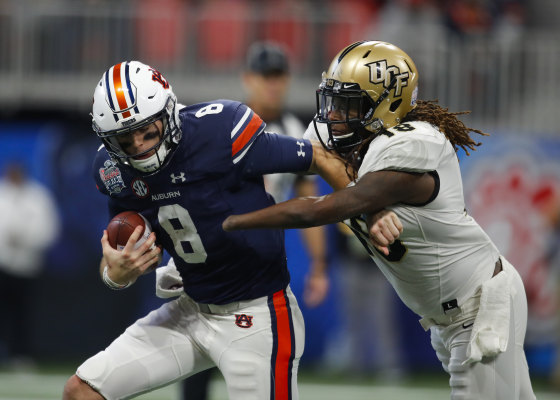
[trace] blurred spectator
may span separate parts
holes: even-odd
[[[442,41],[447,37],[447,31],[442,10],[437,0],[398,0],[386,2],[381,9],[377,19],[371,23],[367,39],[384,41],[397,44],[413,57],[418,68],[422,75],[423,85],[418,89],[428,98],[435,94],[425,92],[426,89],[434,87],[434,82],[441,78],[441,70],[439,53]]]
[[[377,20],[372,21],[370,33],[372,35],[370,39],[386,41],[390,43],[397,43],[420,42],[434,46],[444,37],[443,30],[445,29],[443,12],[437,0],[397,0],[386,2],[381,9]]]
[[[290,84],[290,61],[286,52],[282,46],[274,42],[256,42],[248,48],[245,70],[242,77],[247,96],[245,103],[267,123],[266,131],[301,138],[306,129],[296,116],[285,109],[287,96]],[[303,238],[311,263],[303,300],[309,308],[319,305],[326,297],[329,287],[327,272],[326,241],[326,235],[324,226],[302,230]],[[279,202],[287,199],[293,190],[297,196],[311,196],[319,194],[315,177],[290,174],[274,174],[264,176],[266,190]],[[216,368],[212,368],[188,378],[183,382],[182,395],[184,400],[203,400],[208,398],[208,384]]]
[[[30,325],[31,313],[30,302],[42,271],[45,252],[54,242],[59,232],[59,219],[53,198],[47,189],[28,177],[23,166],[17,162],[7,164],[5,175],[0,181],[0,308],[3,319],[1,326],[2,341],[6,344],[7,362],[14,367],[24,367],[32,365],[32,351],[30,343],[32,329]]]
[[[522,4],[518,1],[505,1],[502,5],[496,18],[493,29],[494,33],[493,35],[499,47],[509,51],[513,50],[523,35],[526,18],[525,10]]]
[[[187,29],[187,25],[181,21],[187,21],[189,17],[188,12],[190,5],[188,0],[142,0],[137,6],[138,18],[135,25],[135,31],[139,47],[140,59],[149,60],[149,62],[157,62],[162,69],[166,66],[171,64],[180,58],[188,40]]]
[[[451,0],[446,3],[445,10],[449,27],[453,31],[461,36],[469,36],[485,34],[490,31],[492,24],[491,2],[484,0]]]

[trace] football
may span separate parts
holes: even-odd
[[[152,231],[150,223],[139,213],[134,211],[126,211],[116,215],[116,216],[111,219],[106,229],[107,231],[109,244],[115,249],[122,250],[125,246],[129,238],[139,224],[144,227],[144,231],[134,247],[137,248],[145,242]]]

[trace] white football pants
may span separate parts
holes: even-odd
[[[127,399],[169,384],[214,366],[218,366],[225,379],[230,400],[260,400],[264,399],[287,400],[298,400],[297,372],[304,345],[304,321],[295,297],[289,287],[266,297],[224,305],[200,305],[185,295],[164,305],[136,322],[104,350],[84,362],[75,373],[108,400]]]
[[[464,365],[462,364],[467,358],[466,354],[471,335],[474,317],[446,326],[436,325],[431,327],[431,341],[438,358],[442,363],[444,370],[450,374],[451,400],[534,400],[535,396],[532,389],[527,363],[523,347],[527,323],[527,300],[523,284],[520,276],[506,260],[502,257],[503,267],[513,274],[510,301],[510,311],[509,338],[506,351],[501,353],[494,357],[483,358],[482,361]]]

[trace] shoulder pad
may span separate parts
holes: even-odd
[[[389,129],[386,134],[382,134],[371,142],[358,174],[359,178],[368,172],[384,170],[398,170],[416,172],[423,172],[435,170],[441,161],[442,152],[448,141],[442,133],[429,123],[418,121],[402,123]]]

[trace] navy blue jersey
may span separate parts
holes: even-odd
[[[111,217],[122,211],[133,210],[140,212],[149,220],[159,242],[173,258],[183,280],[185,292],[195,300],[202,303],[221,304],[264,296],[285,288],[289,282],[282,230],[255,230],[224,232],[221,226],[223,219],[232,214],[239,214],[271,205],[274,201],[264,188],[262,175],[267,173],[307,171],[312,159],[312,150],[310,142],[264,132],[265,124],[254,112],[242,103],[223,100],[187,106],[181,110],[182,137],[169,163],[154,175],[143,177],[130,168],[113,163],[104,147],[100,147],[94,162],[94,175],[98,189],[109,197],[109,213]]]

